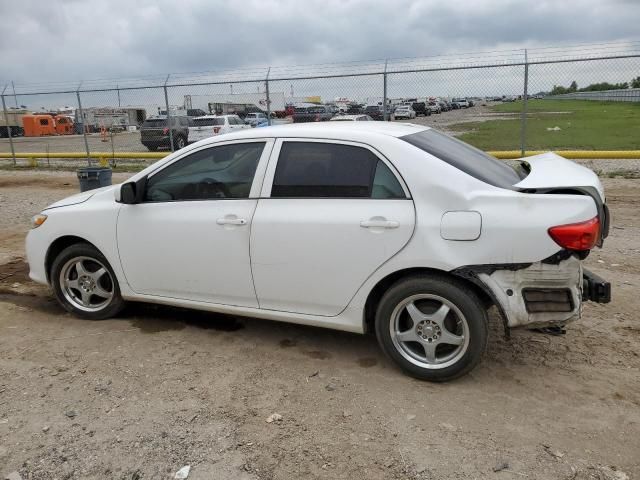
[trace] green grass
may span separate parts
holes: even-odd
[[[640,150],[640,104],[627,102],[606,102],[575,100],[540,100],[529,100],[526,133],[526,150]],[[515,114],[512,119],[481,122],[462,123],[450,126],[449,129],[465,132],[458,138],[484,150],[512,150],[520,148],[520,138],[522,101],[497,105],[491,108],[496,113]],[[546,129],[558,126],[560,131],[550,131]]]

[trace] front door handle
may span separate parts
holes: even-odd
[[[387,229],[398,228],[400,224],[396,221],[392,221],[380,219],[371,219],[364,221],[360,222],[360,226],[364,228],[385,228]]]
[[[218,218],[215,222],[219,225],[243,225],[247,224],[247,223],[246,219],[242,218],[238,218],[234,217],[232,218],[226,217],[222,217],[224,218]]]

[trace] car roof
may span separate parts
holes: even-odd
[[[210,138],[202,142],[211,143],[240,139],[296,137],[307,138],[322,138],[339,140],[367,142],[382,137],[400,137],[431,129],[425,126],[410,123],[390,122],[339,122],[320,122],[278,125],[265,127],[258,130],[252,129],[229,133],[222,136]]]
[[[330,119],[330,121],[350,120],[355,119],[362,117],[366,117],[368,115],[364,114],[346,114],[342,115],[337,115]]]

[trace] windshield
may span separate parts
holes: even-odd
[[[434,130],[430,129],[413,134],[400,137],[400,139],[436,157],[481,181],[497,187],[511,189],[514,184],[518,183],[524,178],[519,175],[516,170],[507,164],[468,144]]]
[[[326,111],[325,107],[309,107],[307,111],[309,112],[307,113],[326,113]]]
[[[192,120],[192,125],[195,126],[207,126],[224,125],[224,118],[197,118]]]

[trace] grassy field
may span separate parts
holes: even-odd
[[[551,100],[539,99],[528,101],[528,114],[526,148],[531,150],[640,150],[640,104],[624,102],[606,102],[575,100]],[[520,115],[514,115],[513,119],[492,120],[484,122],[463,123],[451,126],[450,129],[465,132],[458,138],[484,150],[511,150],[520,148]],[[491,108],[497,113],[513,114],[521,112],[522,102],[498,104]],[[557,126],[561,130],[546,130]]]

